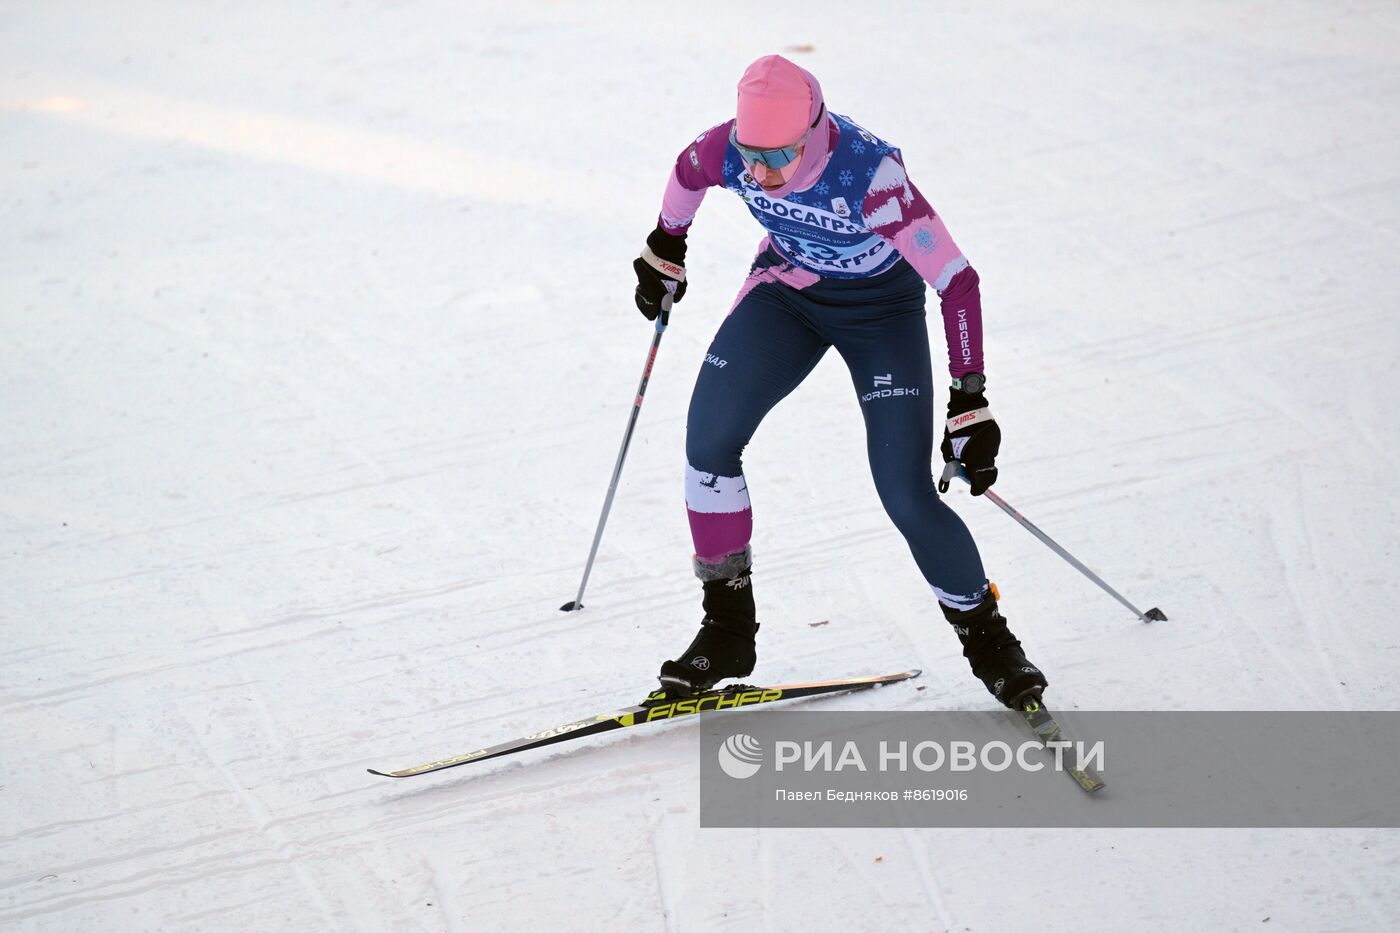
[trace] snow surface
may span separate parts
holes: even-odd
[[[0,18],[0,928],[19,930],[1395,929],[1400,922],[1395,831],[700,831],[693,723],[401,782],[370,778],[364,767],[402,767],[631,702],[700,619],[681,492],[684,416],[691,383],[760,235],[739,202],[712,192],[691,238],[691,289],[667,334],[583,613],[557,612],[576,586],[651,332],[631,307],[631,262],[653,222],[670,162],[689,138],[726,115],[744,64],[784,49],[823,80],[830,105],[891,139],[983,277],[991,398],[1005,434],[1000,492],[1135,601],[1167,610],[1169,623],[1141,625],[987,503],[955,497],[1059,706],[1086,709],[1395,709],[1400,271],[1400,7],[1388,2],[933,4],[476,4],[411,2],[3,3]],[[920,684],[826,701],[825,708],[990,709],[872,490],[856,401],[834,353],[762,427],[746,460],[757,515],[757,595],[764,625],[757,679],[778,682],[923,667]]]

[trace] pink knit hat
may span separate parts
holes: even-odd
[[[743,144],[756,148],[774,148],[793,144],[805,134],[820,112],[821,92],[815,78],[803,69],[778,55],[767,55],[753,62],[746,70],[738,85],[736,136]]]

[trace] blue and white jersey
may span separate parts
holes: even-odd
[[[789,262],[829,278],[863,278],[889,269],[901,256],[888,240],[871,231],[862,215],[865,197],[884,157],[898,151],[842,115],[830,114],[840,128],[839,143],[815,184],[777,199],[764,190],[750,174],[733,143],[727,144],[722,169],[722,184],[742,198],[755,218],[769,233],[773,245]]]

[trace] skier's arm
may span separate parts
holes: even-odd
[[[723,185],[723,157],[727,148],[730,121],[713,127],[701,134],[678,155],[663,196],[662,206],[657,226],[667,234],[685,236],[709,187]]]
[[[909,180],[897,150],[881,160],[864,199],[862,213],[867,227],[892,244],[939,294],[949,357],[949,373],[956,381],[969,373],[983,373],[981,306],[978,276],[951,238],[942,221]],[[997,480],[996,458],[1002,438],[981,386],[966,392],[960,382],[949,388],[948,418],[940,450],[945,462],[959,461],[970,482],[972,495],[980,495]],[[947,491],[946,482],[940,484],[940,491]]]
[[[893,245],[939,295],[948,351],[950,376],[957,378],[971,372],[983,372],[982,323],[979,278],[951,237],[942,221],[908,178],[898,150],[882,159],[863,202],[863,218],[868,228]]]
[[[712,128],[699,136],[679,154],[667,184],[657,225],[647,238],[647,246],[633,264],[638,283],[635,293],[636,306],[648,320],[655,320],[664,308],[666,296],[672,301],[680,302],[686,291],[685,269],[686,235],[709,186],[722,184],[724,151],[727,147],[729,123]]]

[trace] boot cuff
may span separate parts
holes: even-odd
[[[971,620],[976,620],[985,615],[993,615],[997,613],[997,598],[990,590],[980,603],[969,609],[963,610],[957,609],[940,602],[939,605],[947,621],[955,625],[964,624]]]
[[[752,547],[746,546],[743,551],[728,555],[715,563],[703,561],[697,556],[693,559],[695,575],[703,582],[736,579],[752,567]]]

